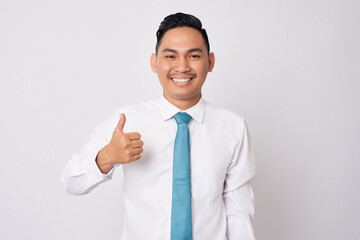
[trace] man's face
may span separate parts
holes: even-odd
[[[178,27],[169,30],[165,33],[160,44],[157,55],[153,54],[151,57],[151,65],[153,72],[156,72],[163,88],[164,97],[169,101],[180,108],[185,108],[190,107],[197,103],[201,96],[201,90],[202,86],[205,81],[208,72],[211,72],[214,66],[215,58],[213,53],[208,54],[201,34],[198,30],[188,27]]]

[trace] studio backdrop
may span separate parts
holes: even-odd
[[[118,167],[112,180],[101,185],[86,196],[72,196],[66,193],[60,179],[63,167],[89,138],[94,127],[113,114],[117,107],[161,97],[162,92],[157,77],[150,69],[150,56],[154,51],[156,41],[155,33],[163,17],[176,12],[190,13],[200,18],[209,35],[211,50],[215,53],[216,61],[214,71],[209,74],[203,89],[203,97],[209,102],[244,115],[248,125],[255,153],[257,172],[252,184],[255,196],[255,232],[258,240],[357,240],[360,235],[358,224],[359,209],[360,111],[360,2],[354,0],[274,1],[189,1],[142,1],[18,0],[10,1],[0,0],[0,151],[1,155],[0,174],[0,239],[13,240],[31,239],[38,240],[77,240],[120,239],[122,222],[122,170]]]

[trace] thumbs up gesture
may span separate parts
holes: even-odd
[[[129,163],[140,159],[141,155],[143,151],[143,141],[140,139],[141,135],[137,132],[125,133],[123,131],[126,120],[125,114],[122,113],[119,121],[113,133],[110,143],[100,150],[96,159],[97,164],[102,173],[106,173],[112,168],[114,164],[119,163]]]

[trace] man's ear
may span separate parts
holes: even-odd
[[[212,72],[213,69],[215,64],[215,56],[213,52],[210,53],[208,59],[209,57],[209,68],[208,72]]]
[[[150,58],[150,63],[152,71],[155,73],[157,72],[156,65],[156,55],[157,54],[153,53]]]

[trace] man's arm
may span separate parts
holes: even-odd
[[[90,141],[82,148],[79,154],[74,155],[65,168],[62,175],[62,181],[64,184],[68,193],[76,195],[86,194],[103,182],[111,179],[113,173],[114,165],[128,163],[139,160],[143,151],[143,142],[140,140],[141,136],[138,132],[126,133],[123,130],[126,120],[125,114],[122,113],[119,120],[118,114],[116,114],[98,126],[92,134]]]
[[[66,191],[71,194],[80,195],[88,193],[98,185],[103,182],[111,179],[113,173],[113,169],[104,174],[100,170],[96,162],[96,159],[99,151],[110,142],[112,130],[114,129],[118,120],[118,115],[115,114],[103,122],[98,126],[95,129],[92,133],[89,142],[83,146],[78,154],[73,155],[71,159],[65,167],[62,173],[61,180],[64,184]]]
[[[254,196],[250,185],[250,181],[253,177],[255,173],[255,163],[249,137],[245,123],[243,123],[242,132],[242,137],[236,146],[232,161],[227,170],[227,172],[223,194],[223,198],[227,216],[227,240],[255,240],[255,238],[252,223],[254,215]]]

